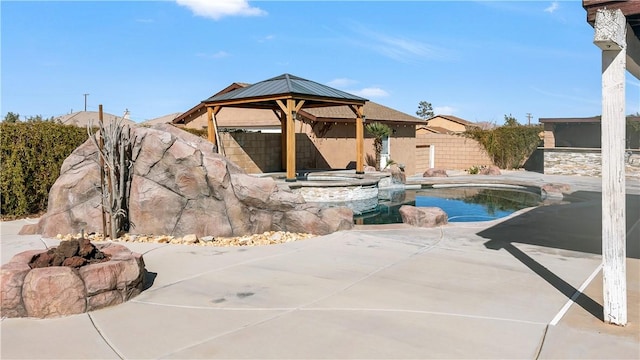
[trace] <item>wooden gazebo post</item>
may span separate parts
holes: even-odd
[[[219,112],[222,108],[219,106],[215,106],[213,107],[207,106],[207,115],[208,125],[207,130],[208,140],[213,143],[216,147],[216,151],[221,154],[220,144],[219,144],[217,124],[215,117]]]
[[[356,116],[356,174],[364,174],[364,167],[363,163],[364,155],[364,116],[363,105],[352,105],[348,107],[353,111]]]
[[[624,326],[627,322],[626,254],[625,168],[624,160],[625,138],[625,94],[626,44],[626,19],[621,10],[600,9],[596,12],[594,42],[602,51],[602,116],[601,120],[602,192],[602,237],[604,318],[605,322]]]

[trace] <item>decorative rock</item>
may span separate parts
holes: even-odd
[[[4,265],[3,265],[0,271],[1,275],[1,283],[2,285],[0,293],[0,312],[2,317],[21,317],[28,316],[22,300],[22,287],[24,279],[31,269],[26,262],[22,263],[14,262],[10,262]]]
[[[91,311],[99,309],[106,307],[120,304],[124,302],[121,292],[117,290],[110,291],[104,292],[89,297],[87,303],[87,311]]]
[[[392,173],[391,174],[391,180],[392,184],[405,184],[406,182],[406,176],[404,172],[397,164],[393,164],[386,170],[384,171]]]
[[[32,269],[25,277],[22,292],[22,296],[27,315],[30,317],[45,318],[62,316],[81,313],[86,311],[86,294],[84,284],[72,268],[56,266],[54,267]]]
[[[366,173],[375,172],[377,171],[375,167],[374,166],[370,166],[366,165],[368,166],[364,166],[363,171]]]
[[[132,252],[124,246],[115,244],[98,245],[97,250],[109,257],[109,261],[82,266],[77,269],[64,266],[54,266],[31,269],[28,265],[38,252],[33,250],[23,252],[13,257],[10,262],[2,266],[2,278],[0,296],[2,317],[31,317],[46,318],[75,314],[121,303],[140,293],[144,286],[144,276],[146,272],[142,255]],[[76,261],[75,256],[66,260]]]
[[[443,169],[431,168],[429,169],[428,169],[423,173],[423,177],[448,177],[446,170]]]
[[[500,171],[499,167],[498,167],[494,165],[489,165],[491,166],[481,167],[479,170],[479,174],[482,175],[501,175],[501,171]]]
[[[442,209],[435,207],[416,207],[408,205],[404,205],[400,207],[399,212],[404,223],[409,225],[428,228],[443,225],[448,223],[448,216]]]
[[[215,147],[210,142],[170,125],[164,124],[153,128],[133,127],[133,162],[128,214],[135,227],[130,230],[132,234],[149,234],[179,236],[194,234],[199,237],[209,235],[217,237],[240,236],[273,230],[310,232],[294,222],[302,211],[306,213],[303,220],[309,227],[325,234],[332,229],[342,229],[353,225],[353,221],[344,222],[342,217],[325,216],[318,206],[313,211],[300,195],[294,193],[286,186],[277,185],[273,178],[250,176],[236,165],[214,151]],[[50,237],[59,234],[77,233],[83,230],[90,233],[101,230],[101,195],[99,191],[100,176],[96,149],[88,139],[66,159],[61,168],[61,174],[52,187],[50,192],[48,212],[40,220],[37,233]],[[175,238],[157,239],[161,243],[175,242]],[[337,223],[327,224],[334,219]]]
[[[182,238],[182,242],[188,244],[193,244],[198,242],[198,239],[197,235],[193,234],[188,234],[190,235],[186,235]]]
[[[205,236],[199,239],[203,242],[210,242],[214,240],[214,237],[212,236]]]
[[[566,184],[558,183],[549,183],[541,186],[541,194],[543,198],[563,199],[565,193],[570,193],[571,189],[570,185]]]

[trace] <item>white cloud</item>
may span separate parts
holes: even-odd
[[[389,94],[389,93],[382,89],[378,87],[369,87],[358,90],[351,90],[346,92],[359,96],[367,98],[385,97],[390,95]]]
[[[258,16],[267,15],[266,11],[259,8],[250,6],[247,0],[176,0],[177,5],[188,7],[195,15],[218,20],[226,16]]]
[[[559,4],[558,1],[553,1],[548,7],[544,9],[544,11],[549,13],[553,13],[559,8]]]
[[[437,114],[448,115],[452,115],[456,113],[457,111],[457,109],[450,106],[438,106],[433,108],[434,113]]]
[[[370,49],[392,59],[404,62],[414,59],[445,59],[451,57],[448,50],[419,41],[407,38],[384,34],[373,31],[363,26],[360,26],[354,30],[362,35],[366,38],[361,40],[356,40],[359,45]]]
[[[346,78],[337,78],[328,82],[327,85],[332,87],[339,88],[345,88],[353,85],[357,83],[357,81],[355,80],[350,79]]]

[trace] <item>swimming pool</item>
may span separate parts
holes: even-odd
[[[439,207],[447,213],[449,222],[470,222],[495,220],[509,215],[519,210],[540,205],[543,202],[538,189],[515,186],[494,187],[482,186],[449,186],[445,187],[410,190],[405,190],[404,195],[399,201],[389,202],[380,202],[374,211],[353,217],[356,224],[383,224],[402,223],[402,219],[399,213],[399,208],[403,205],[410,205],[420,207]]]

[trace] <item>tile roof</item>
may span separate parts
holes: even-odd
[[[73,125],[81,127],[85,127],[90,124],[90,122],[97,126],[99,117],[99,113],[96,111],[81,111],[63,115],[55,118],[54,120],[66,125]],[[123,117],[103,112],[103,119],[104,123],[109,123]],[[128,119],[124,119],[123,123],[130,125],[136,125],[136,123]]]
[[[373,121],[392,122],[418,124],[426,124],[424,120],[418,118],[388,107],[371,101],[367,101],[364,106],[363,111],[367,122]],[[351,119],[355,119],[355,114],[350,110],[348,106],[331,106],[333,107],[311,108],[302,108],[301,112],[310,114],[314,120],[321,121],[329,121]]]
[[[474,123],[460,118],[452,115],[436,115],[429,119],[427,119],[427,121],[434,118],[439,117],[464,125],[473,125]]]

